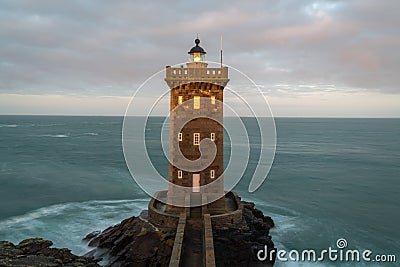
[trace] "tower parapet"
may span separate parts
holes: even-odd
[[[207,68],[208,63],[198,64],[203,62],[189,62],[186,67],[166,67],[166,76],[165,80],[169,87],[172,89],[183,84],[194,82],[201,82],[215,84],[225,87],[229,81],[228,74],[228,67],[214,68]]]

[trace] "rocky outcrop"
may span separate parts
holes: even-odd
[[[0,241],[0,267],[17,266],[40,266],[44,267],[67,266],[84,266],[93,267],[102,265],[112,267],[134,266],[159,267],[168,266],[174,242],[176,229],[166,228],[157,228],[146,220],[147,212],[143,212],[139,217],[131,217],[114,226],[112,226],[101,232],[94,232],[87,235],[84,239],[93,249],[84,256],[73,255],[69,249],[49,248],[54,244],[50,241],[37,238],[24,240],[17,245],[6,241]],[[262,212],[254,207],[254,203],[243,202],[243,219],[241,223],[229,228],[213,229],[213,237],[216,266],[272,266],[275,260],[260,262],[256,256],[258,251],[267,246],[268,251],[275,250],[269,231],[275,224],[270,217],[264,216]]]
[[[121,222],[121,223],[107,229],[100,233],[97,232],[89,234],[84,240],[89,242],[88,246],[96,247],[86,255],[104,259],[101,262],[110,267],[123,266],[158,266],[156,267],[168,266],[174,241],[175,233],[175,229],[167,228],[158,229],[146,221],[146,213],[142,213],[140,217],[132,217]],[[234,227],[229,228],[213,229],[214,245],[216,262],[217,266],[272,266],[275,260],[262,262],[257,259],[256,253],[267,245],[268,251],[275,250],[274,245],[269,234],[270,228],[274,227],[274,222],[270,217],[264,216],[262,212],[254,207],[254,203],[246,202],[242,201],[243,207],[243,219],[241,223]]]
[[[101,266],[97,264],[98,260],[96,260],[92,257],[83,257],[72,254],[70,250],[65,248],[60,249],[56,248],[49,248],[54,244],[50,241],[37,238],[22,240],[17,246],[12,243],[7,241],[0,241],[0,266],[3,267],[19,266],[17,267],[30,266],[52,267],[63,266],[69,267],[78,266],[85,266],[92,267]]]
[[[219,266],[273,266],[275,261],[275,257],[270,260],[268,259],[262,262],[257,258],[257,252],[267,246],[268,251],[276,250],[269,234],[269,230],[274,227],[274,223],[271,217],[266,216],[259,210],[254,207],[254,203],[242,201],[243,207],[243,215],[244,219],[241,224],[235,227],[218,229],[213,229],[214,247],[215,251],[216,265]]]
[[[88,246],[97,247],[87,254],[87,256],[93,256],[99,259],[103,259],[104,265],[109,266],[168,266],[171,253],[174,241],[175,233],[175,229],[158,229],[141,217],[131,217],[114,226],[110,227],[99,234],[89,234],[84,240],[89,241]]]

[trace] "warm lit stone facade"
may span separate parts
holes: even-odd
[[[224,191],[223,184],[224,161],[223,154],[223,148],[224,134],[222,122],[223,120],[223,90],[229,80],[227,67],[213,68],[208,68],[208,64],[204,62],[188,62],[186,67],[179,67],[175,68],[167,66],[165,80],[171,89],[170,94],[170,109],[171,113],[170,124],[170,154],[169,181],[174,184],[181,186],[193,188],[193,192],[196,192],[196,186],[202,186],[215,181],[213,185],[205,191],[198,192],[204,194],[218,194],[222,197],[209,208],[211,212],[223,212],[225,203],[222,196]],[[199,144],[204,138],[208,138],[216,144],[216,155],[212,163],[207,167],[201,170],[194,172],[182,170],[174,164],[179,160],[179,153],[182,153],[185,158],[192,161],[200,158],[201,154],[199,148]],[[174,203],[184,203],[185,196],[176,191],[174,188],[169,188],[169,199]],[[189,121],[179,130],[174,127],[177,120],[185,120]],[[217,120],[201,117],[201,116],[207,108],[207,113]],[[174,211],[174,207],[169,206],[167,210]],[[179,142],[174,142],[177,138]]]

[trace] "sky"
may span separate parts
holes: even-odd
[[[243,72],[257,84],[268,101],[274,116],[283,117],[400,117],[400,15],[400,2],[396,0],[378,1],[374,0],[312,1],[293,0],[225,1],[131,1],[79,0],[60,1],[46,0],[27,1],[2,0],[0,4],[0,114],[96,115],[123,115],[134,93],[150,76],[164,69],[166,65],[174,65],[184,62],[197,34],[201,40],[201,45],[207,52],[207,60],[219,62],[220,35],[223,39],[224,63]],[[150,90],[140,103],[149,104],[159,97],[159,90]],[[262,105],[254,95],[252,106]]]

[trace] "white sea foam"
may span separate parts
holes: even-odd
[[[54,134],[56,135],[50,134],[47,134],[43,135],[39,135],[40,137],[44,137],[59,138],[65,138],[69,137],[69,135],[63,134]]]
[[[31,126],[43,127],[47,127],[60,126],[67,125],[64,123],[51,123],[47,124],[34,124]]]
[[[15,128],[19,126],[15,124],[0,124],[0,128]]]
[[[85,135],[96,136],[98,136],[98,133],[90,132],[86,133],[85,134]]]
[[[0,221],[0,240],[8,240],[12,242],[17,243],[24,239],[32,237],[40,237],[54,241],[54,247],[67,247],[71,249],[73,253],[81,255],[91,250],[81,240],[89,233],[98,230],[103,230],[108,227],[118,223],[122,220],[131,216],[137,216],[142,210],[147,208],[148,199],[137,199],[133,200],[96,200],[84,202],[74,202],[54,205],[37,209],[22,215],[8,218],[4,220]]]

